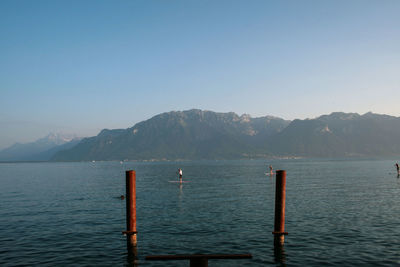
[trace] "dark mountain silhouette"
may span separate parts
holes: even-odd
[[[252,118],[248,115],[239,116],[234,113],[218,113],[209,111],[189,110],[190,111],[164,113],[139,123],[128,129],[106,130],[101,131],[97,136],[83,139],[79,144],[70,149],[61,151],[55,154],[52,160],[61,161],[100,160],[136,160],[167,159],[171,160],[182,159],[235,159],[244,158],[300,156],[305,157],[338,157],[391,156],[400,155],[400,118],[391,116],[368,113],[361,115],[354,113],[344,113],[338,112],[312,119],[288,121],[283,119],[269,116],[257,118]]]
[[[309,157],[335,157],[358,156],[391,156],[400,155],[400,118],[391,116],[368,113],[361,115],[354,113],[348,113],[336,112],[329,115],[324,115],[315,119],[307,120],[295,120],[291,122],[289,126],[269,140],[269,148],[271,152],[277,155],[293,155]]]
[[[107,160],[136,159],[227,159],[247,157],[266,153],[265,149],[258,144],[264,144],[268,138],[276,134],[288,125],[289,121],[270,116],[253,119],[248,115],[239,116],[234,113],[219,113],[208,111],[191,110],[180,112],[169,112],[158,115],[146,121],[141,122],[130,128],[122,130],[103,130],[98,136],[84,139],[76,146],[70,150],[59,152],[54,156],[52,160]]]

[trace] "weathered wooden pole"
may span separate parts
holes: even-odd
[[[286,184],[286,170],[276,170],[276,181],[275,204],[275,211],[274,232],[273,230],[274,238],[274,245],[283,245],[284,241],[284,236],[288,234],[288,233],[284,231],[285,225],[285,206]]]
[[[127,244],[128,250],[137,246],[137,240],[136,217],[136,174],[134,170],[127,170],[126,173],[126,218],[127,230],[123,232],[127,237]]]

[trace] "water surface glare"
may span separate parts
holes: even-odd
[[[125,202],[118,197],[125,193],[125,170],[135,169],[137,177],[137,214],[139,266],[189,266],[189,261],[153,262],[144,260],[146,255],[207,253],[230,254],[252,253],[254,259],[238,260],[209,260],[209,266],[273,266],[277,265],[298,266],[353,266],[360,265],[389,266],[400,265],[400,180],[395,173],[394,160],[269,160],[152,162],[13,163],[0,163],[0,266],[129,266],[131,261],[126,250],[126,238],[121,233],[125,228]],[[274,253],[272,230],[274,218],[274,178],[264,175],[270,163],[274,168],[287,170],[286,215],[286,231],[290,232],[286,239],[284,249],[280,254]],[[184,180],[189,181],[181,185],[168,182],[177,179],[176,170],[182,167]]]

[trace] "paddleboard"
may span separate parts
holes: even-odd
[[[190,181],[181,181],[183,182],[179,181],[169,181],[167,182],[174,183],[187,183]]]
[[[265,175],[270,176],[271,174],[271,173],[265,173]],[[273,174],[271,175],[275,175],[275,173],[272,173]]]

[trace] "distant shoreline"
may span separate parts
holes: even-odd
[[[297,157],[293,156],[289,157],[282,157],[260,158],[248,158],[226,159],[159,159],[127,160],[93,160],[71,161],[10,161],[0,161],[0,164],[19,163],[86,163],[109,162],[118,162],[122,163],[141,162],[145,163],[152,162],[176,162],[207,161],[262,161],[285,160],[346,160],[391,160],[395,161],[400,160],[400,154],[399,156],[383,157]]]

